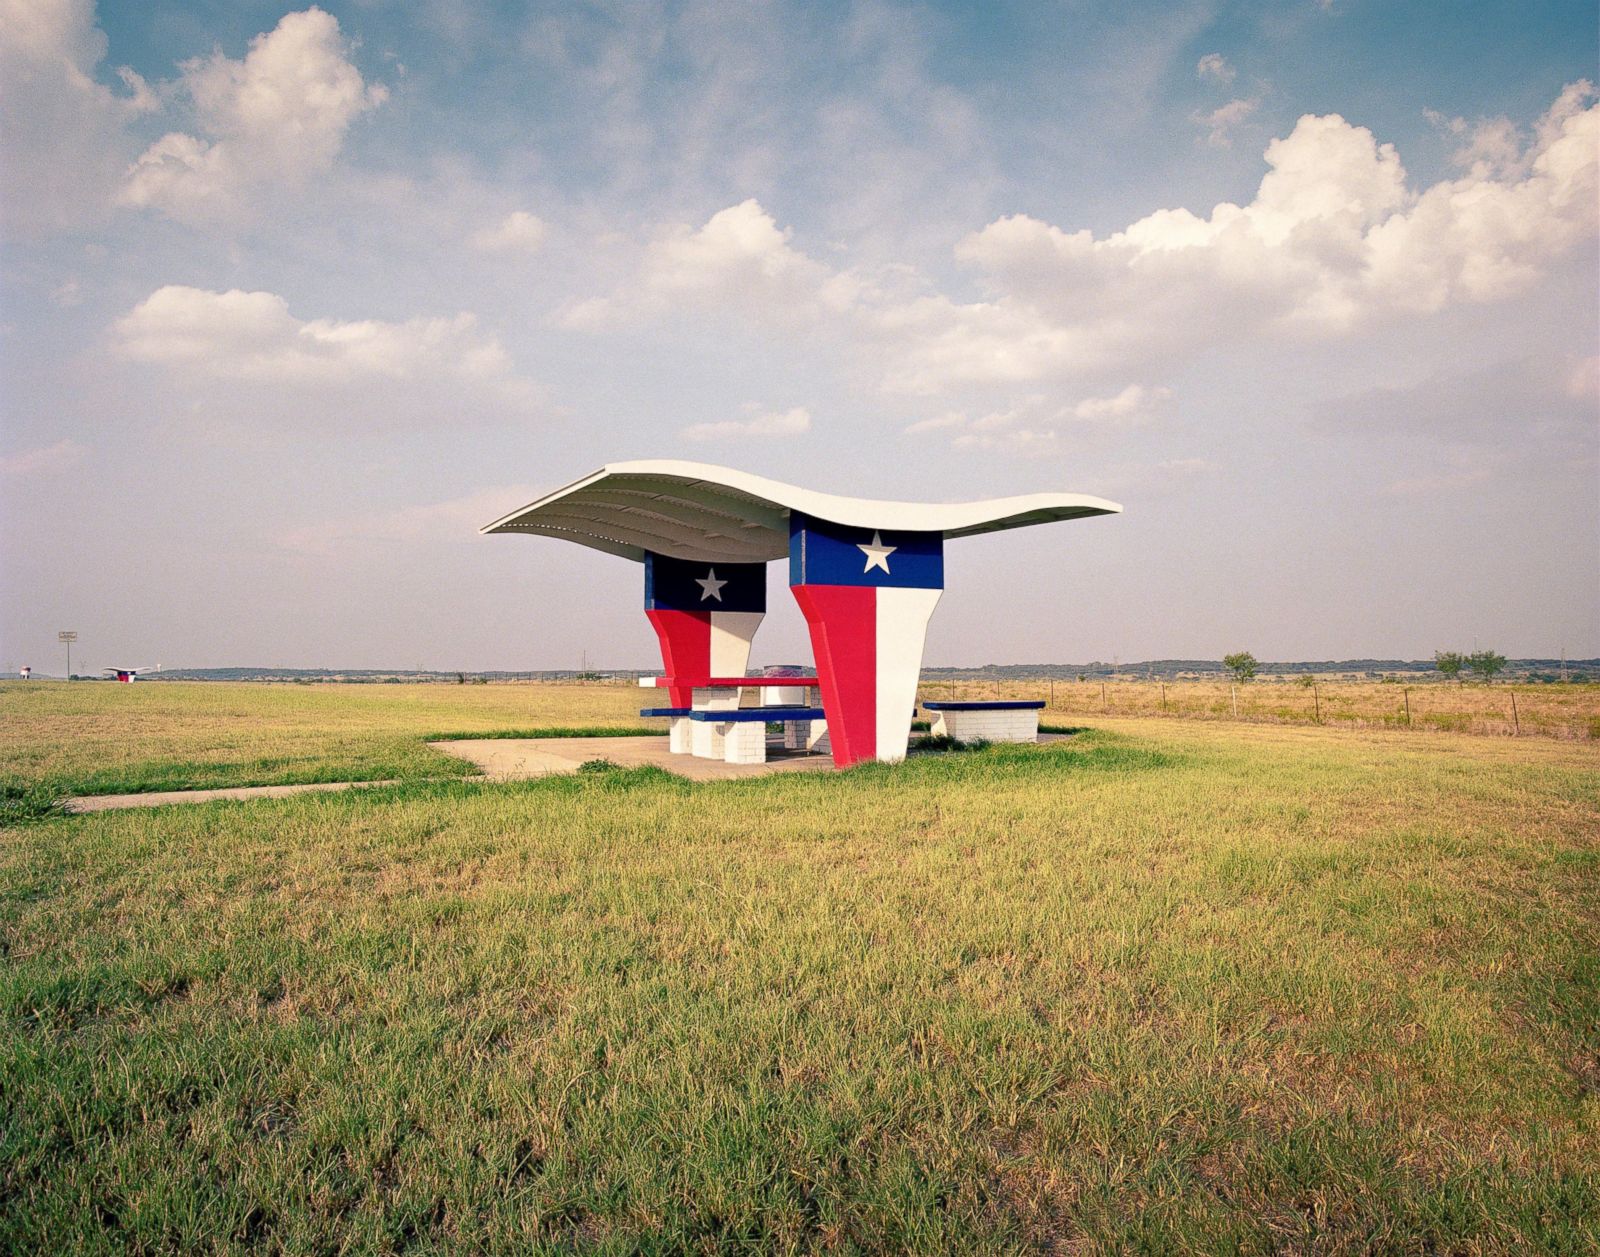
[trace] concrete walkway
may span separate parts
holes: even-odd
[[[699,781],[735,779],[773,772],[832,768],[832,758],[822,755],[781,755],[762,765],[735,765],[669,754],[665,735],[656,736],[453,740],[430,742],[430,747],[476,764],[482,775],[461,779],[506,781],[577,772],[583,763],[601,758],[623,767],[653,765]],[[66,801],[67,812],[86,813],[184,803],[288,797],[293,795],[399,784],[393,780],[204,789],[77,797]]]
[[[382,781],[319,783],[135,793],[129,794],[75,797],[67,800],[65,806],[69,813],[89,813],[140,807],[153,807],[179,803],[198,803],[224,799],[241,800],[284,797],[305,793],[340,791],[367,786],[379,786],[399,784],[391,779]]]
[[[829,770],[834,764],[828,755],[775,752],[765,764],[741,765],[670,754],[665,735],[652,736],[450,740],[430,742],[429,747],[474,763],[482,775],[460,779],[506,781],[577,772],[583,763],[601,758],[624,768],[651,765],[696,781],[743,779],[777,772]],[[401,784],[394,780],[261,786],[77,797],[66,801],[66,810],[75,814],[183,803],[286,797],[299,794]],[[1040,733],[1040,743],[1052,742],[1068,735]]]
[[[709,781],[748,778],[776,772],[832,769],[833,761],[828,755],[773,754],[765,764],[739,765],[669,753],[666,735],[521,739],[478,739],[429,742],[431,748],[471,761],[491,780],[514,780],[576,771],[582,763],[600,758],[622,767],[654,766],[696,781]]]

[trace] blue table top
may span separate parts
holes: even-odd
[[[993,701],[926,701],[921,705],[931,711],[949,710],[954,711],[1009,710],[1043,709],[1047,704],[1042,700],[997,700]]]
[[[709,721],[718,723],[762,721],[771,722],[825,719],[823,708],[789,707],[757,707],[720,710],[695,710],[690,715],[690,719],[698,721]]]

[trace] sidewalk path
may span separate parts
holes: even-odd
[[[71,813],[88,813],[131,808],[160,806],[177,803],[197,803],[228,799],[241,800],[284,797],[303,793],[339,791],[368,786],[380,786],[400,784],[392,779],[383,781],[319,783],[172,791],[77,797],[66,800],[66,810]]]
[[[484,774],[451,780],[503,781],[577,772],[584,762],[601,758],[626,768],[651,764],[696,781],[741,779],[778,772],[827,770],[833,767],[830,756],[776,753],[764,765],[735,765],[668,753],[666,736],[654,736],[451,740],[431,742],[427,745],[475,764]],[[76,797],[68,800],[65,808],[74,814],[170,804],[285,797],[297,794],[402,784],[392,780],[263,786]],[[1053,742],[1067,735],[1041,733],[1039,743]]]

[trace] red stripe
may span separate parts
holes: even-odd
[[[649,609],[645,612],[658,636],[665,671],[668,676],[705,677],[710,672],[711,612]],[[692,702],[692,686],[673,686],[668,688],[671,706],[688,707]]]
[[[791,589],[809,626],[835,766],[843,767],[876,757],[877,657],[877,590],[871,586],[797,585]]]

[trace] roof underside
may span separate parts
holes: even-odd
[[[956,537],[1067,519],[1121,512],[1118,504],[1079,494],[1047,493],[955,504],[889,502],[841,497],[808,490],[722,467],[676,460],[652,460],[611,464],[482,528],[483,533],[523,533],[562,539],[641,562],[647,550],[690,561],[751,562],[775,560],[788,554],[790,512],[796,511],[834,523],[885,530],[930,531]]]

